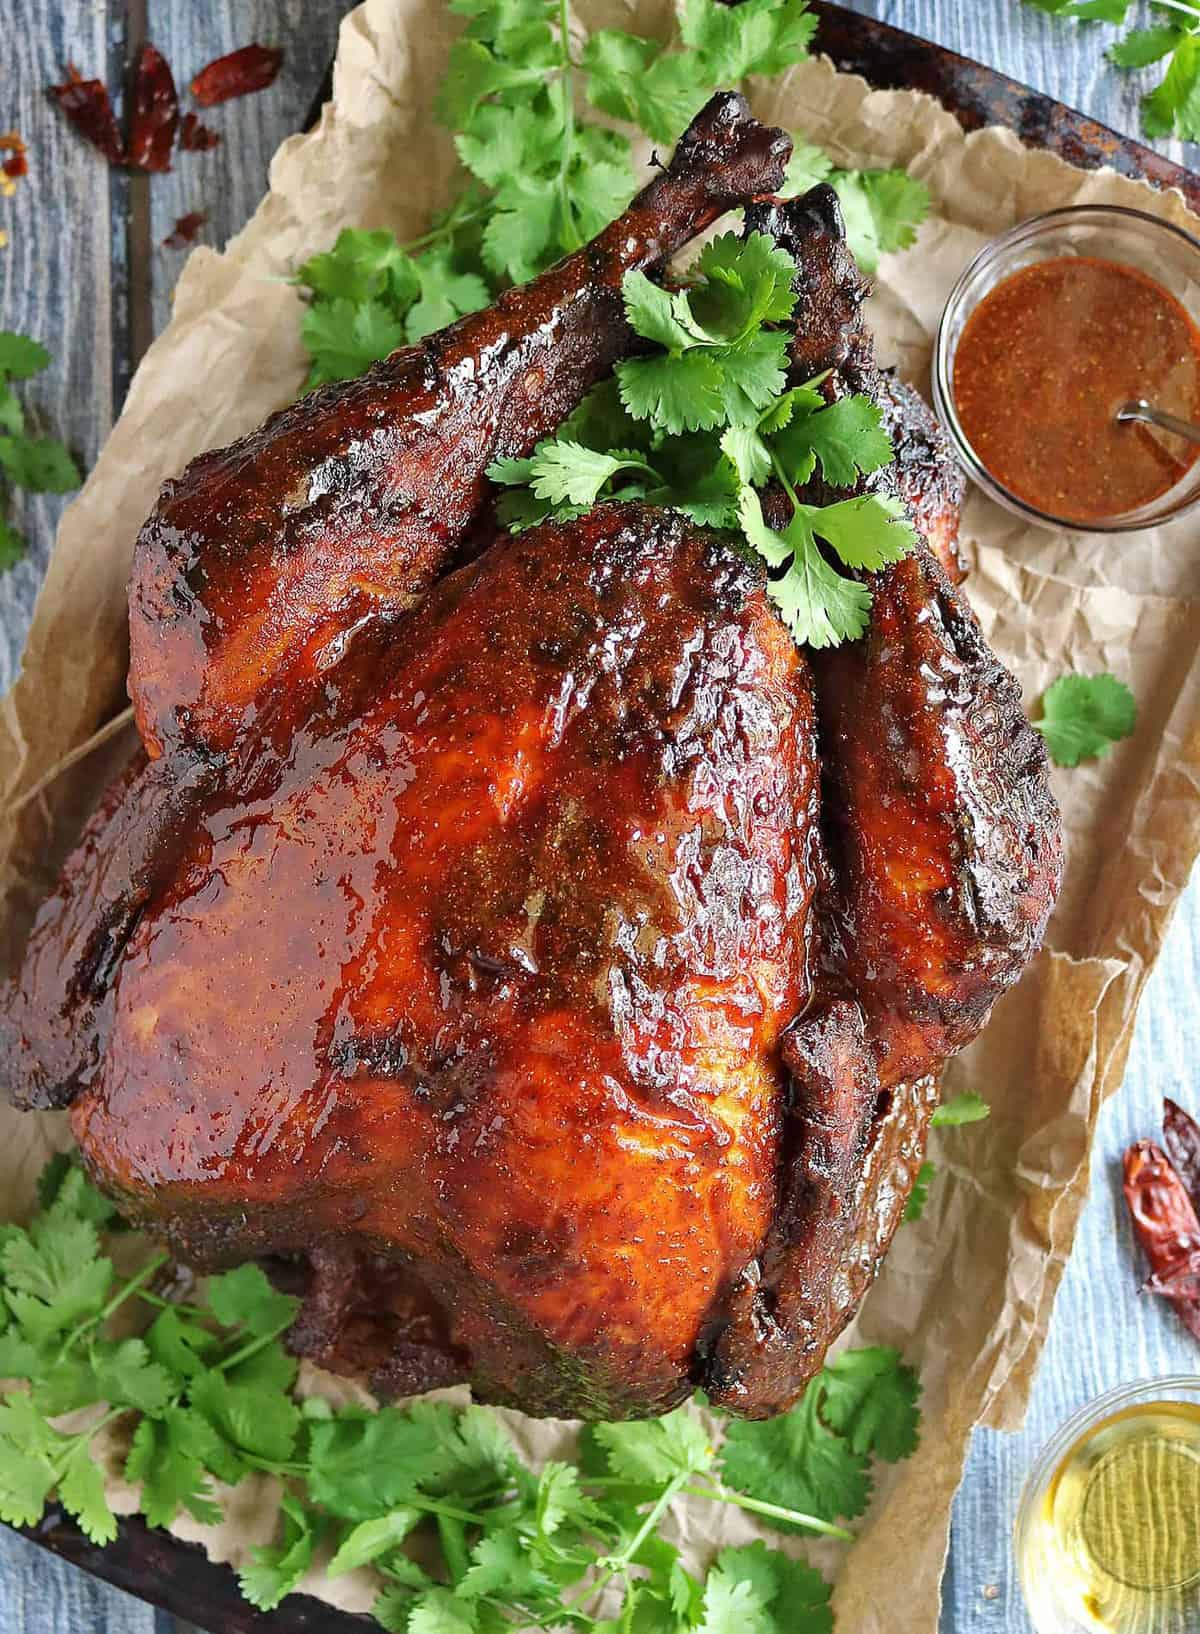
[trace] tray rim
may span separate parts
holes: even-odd
[[[1080,169],[1110,167],[1125,176],[1181,192],[1189,208],[1200,215],[1200,176],[1135,139],[1124,135],[1036,89],[958,52],[829,0],[809,0],[819,23],[814,50],[829,57],[840,71],[858,74],[876,90],[916,89],[934,96],[968,133],[994,123],[1009,126],[1026,145],[1050,151]],[[10,1529],[94,1576],[154,1606],[219,1634],[362,1634],[379,1626],[365,1615],[343,1611],[306,1594],[293,1594],[272,1612],[259,1612],[242,1599],[232,1567],[209,1559],[201,1546],[149,1527],[139,1515],[120,1517],[118,1539],[107,1545],[92,1544],[58,1505],[50,1505],[37,1526]],[[319,91],[310,123],[314,123],[331,86],[331,74]]]

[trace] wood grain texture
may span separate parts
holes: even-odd
[[[1020,1485],[1038,1447],[1071,1412],[1099,1391],[1135,1378],[1197,1369],[1197,1352],[1161,1304],[1139,1300],[1130,1270],[1132,1250],[1120,1202],[1117,1165],[1125,1143],[1157,1128],[1163,1092],[1200,1103],[1200,894],[1193,885],[1183,902],[1139,1017],[1126,1084],[1103,1116],[1094,1159],[1092,1195],[1062,1290],[1025,1430],[1019,1435],[976,1434],[956,1510],[946,1582],[943,1634],[1029,1634],[1012,1568],[1011,1527]],[[113,0],[8,0],[0,90],[0,129],[15,124],[33,144],[34,182],[0,208],[11,246],[0,254],[0,325],[40,334],[55,354],[54,366],[26,395],[90,463],[110,423],[123,363],[109,342],[123,332],[125,183],[109,174],[42,100],[41,92],[69,54],[89,73],[108,63],[113,83],[124,55],[124,9]],[[342,4],[330,0],[148,0],[148,33],[176,65],[182,83],[209,57],[251,38],[284,45],[289,62],[271,92],[213,111],[226,142],[212,155],[180,155],[174,172],[151,183],[151,236],[155,247],[186,209],[208,209],[204,241],[219,244],[241,225],[262,195],[270,153],[303,116],[331,49]],[[1108,28],[1072,28],[1011,0],[847,0],[852,8],[931,38],[992,65],[1132,134],[1138,133],[1138,95],[1149,77],[1118,74],[1102,62]],[[184,1626],[79,1572],[0,1527],[0,1634],[185,1634]],[[0,582],[0,685],[6,685],[48,552],[59,500],[23,502],[22,516],[35,545],[30,560]],[[154,325],[162,326],[183,254],[154,248],[152,267]],[[1200,153],[1169,142],[1159,149],[1196,168]]]
[[[221,134],[220,146],[208,153],[177,153],[171,174],[154,178],[149,197],[154,331],[158,334],[170,316],[171,293],[188,251],[163,247],[178,218],[195,209],[209,216],[197,241],[219,247],[250,218],[265,192],[270,158],[284,137],[301,129],[315,93],[333,55],[340,18],[350,5],[334,0],[227,0],[199,5],[179,0],[149,0],[148,34],[174,67],[184,108],[195,107],[187,88],[193,75],[214,57],[252,41],[286,48],[280,76],[265,92],[199,111],[204,121]]]
[[[108,76],[110,40],[106,7],[93,4],[51,4],[44,0],[10,0],[6,6],[0,82],[0,128],[19,130],[30,145],[30,175],[11,199],[0,200],[0,224],[10,240],[0,254],[0,325],[41,338],[54,356],[49,370],[18,390],[35,420],[65,439],[85,466],[92,464],[113,420],[112,306],[120,272],[113,260],[108,169],[49,106],[44,87],[61,78],[66,61]],[[19,647],[7,638],[16,631],[23,642],[64,499],[18,493],[14,517],[30,542],[28,557],[0,579],[0,689],[10,686]]]

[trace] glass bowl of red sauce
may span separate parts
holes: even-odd
[[[1161,525],[1200,503],[1200,445],[1141,423],[1119,423],[1115,415],[1124,404],[1141,399],[1194,424],[1200,420],[1200,241],[1164,220],[1115,205],[1063,208],[1025,221],[986,246],[964,272],[949,297],[937,336],[933,376],[935,406],[971,479],[1005,507],[1041,525],[1095,532],[1115,532]]]

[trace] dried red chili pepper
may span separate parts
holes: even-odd
[[[114,165],[125,163],[125,152],[106,87],[99,80],[84,80],[73,64],[67,64],[67,82],[49,87],[71,124]]]
[[[28,175],[29,169],[27,156],[28,148],[22,137],[15,130],[0,134],[0,153],[7,155],[0,166],[0,170],[10,181],[14,182]]]
[[[179,120],[179,99],[172,71],[162,54],[148,42],[139,53],[134,83],[133,109],[128,146],[127,162],[131,167],[150,172],[165,172],[171,169],[170,160]]]
[[[228,54],[206,65],[191,82],[191,92],[202,107],[211,107],[235,97],[263,90],[272,84],[277,76],[283,59],[283,50],[252,44]]]
[[[1200,1215],[1200,1125],[1172,1099],[1166,1097],[1164,1120],[1165,1145],[1171,1161],[1187,1190],[1194,1206]]]
[[[1196,1337],[1200,1339],[1200,1302],[1174,1291],[1166,1292],[1174,1275],[1189,1268],[1193,1255],[1200,1255],[1200,1219],[1185,1186],[1163,1150],[1153,1142],[1141,1141],[1129,1148],[1124,1157],[1124,1191],[1138,1239],[1149,1260],[1153,1277],[1159,1280],[1175,1310]]]
[[[180,148],[185,151],[210,151],[220,142],[221,138],[218,132],[200,121],[195,113],[189,111],[183,117],[180,134]]]
[[[163,241],[163,247],[182,248],[193,242],[199,230],[207,220],[206,214],[201,212],[190,212],[178,218],[172,231]]]

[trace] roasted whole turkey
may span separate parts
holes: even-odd
[[[39,919],[4,1006],[2,1049],[15,1100],[25,1107],[67,1106],[88,1167],[130,1214],[199,1268],[259,1257],[306,1292],[293,1347],[395,1395],[467,1380],[480,1398],[544,1414],[620,1417],[660,1413],[700,1386],[731,1412],[759,1418],[789,1407],[858,1303],[888,1244],[915,1176],[943,1061],[970,1040],[1037,948],[1058,887],[1062,840],[1040,740],[957,586],[958,482],[921,400],[877,372],[833,193],[775,201],[789,144],[726,94],[709,103],[651,184],[600,238],[529,285],[348,383],[314,392],[233,446],[203,455],[166,488],[137,542],[132,570],[130,687],[144,749],[101,803]],[[899,458],[878,480],[897,487],[928,544],[871,578],[875,606],[865,639],[822,654],[798,651],[769,600],[764,572],[716,532],[640,504],[610,505],[511,537],[491,523],[490,461],[529,452],[634,345],[619,298],[626,271],[656,268],[733,205],[797,258],[796,379],[828,373],[826,392],[867,391],[883,403]]]

